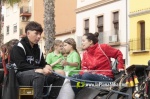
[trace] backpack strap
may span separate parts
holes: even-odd
[[[103,54],[104,56],[105,54],[105,56],[108,60],[110,64],[111,67],[111,63],[110,60],[106,54],[102,49],[99,43],[99,47]]]

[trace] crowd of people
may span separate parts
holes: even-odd
[[[114,77],[111,66],[111,58],[114,58],[118,60],[118,64],[117,67],[118,71],[120,71],[124,70],[123,60],[123,56],[120,50],[116,49],[112,47],[107,44],[99,44],[98,41],[98,33],[87,33],[82,36],[82,45],[83,53],[82,60],[79,53],[77,50],[75,40],[72,38],[68,38],[63,41],[59,40],[55,40],[52,48],[50,48],[51,52],[47,54],[45,58],[41,50],[38,45],[39,40],[40,40],[43,29],[41,25],[39,23],[32,21],[27,24],[25,28],[26,37],[23,37],[12,49],[10,53],[10,62],[16,65],[17,69],[16,76],[19,83],[19,85],[29,86],[33,86],[34,90],[34,99],[43,99],[44,86],[48,86],[52,84],[51,90],[49,95],[49,99],[57,99],[57,97],[63,97],[59,96],[63,92],[63,86],[65,86],[66,79],[62,77],[68,77],[86,80],[89,81],[113,81]],[[73,97],[81,90],[75,87],[71,87],[76,85],[76,82],[72,81],[70,81],[70,86],[72,89],[75,94],[74,96],[73,94],[71,99],[75,98]],[[53,72],[60,74],[61,76],[55,75]]]

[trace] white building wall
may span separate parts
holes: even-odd
[[[105,5],[92,9],[82,12],[76,14],[77,30],[77,35],[82,35],[84,31],[84,20],[89,18],[89,22],[90,26],[89,25],[90,29],[90,32],[96,32],[97,30],[97,19],[96,17],[100,15],[104,15],[104,31],[109,31],[113,30],[113,22],[112,24],[113,18],[112,20],[113,15],[112,12],[117,11],[119,11],[119,26],[120,24],[119,28],[122,32],[126,32],[126,25],[125,27],[126,19],[125,21],[126,17],[126,9],[125,0],[123,0],[109,4]],[[121,33],[124,34],[126,33]]]
[[[115,2],[102,5],[99,6],[94,8],[94,7],[90,9],[84,11],[78,12],[77,11],[76,17],[76,36],[82,36],[84,33],[84,21],[85,19],[89,19],[89,32],[93,33],[97,32],[97,16],[102,15],[103,15],[104,21],[103,20],[104,25],[102,26],[104,26],[104,30],[103,30],[105,34],[107,34],[104,39],[107,39],[107,42],[104,43],[108,43],[109,37],[109,35],[111,35],[113,31],[113,12],[118,11],[119,11],[119,32],[120,30],[119,34],[120,42],[122,43],[126,43],[126,31],[127,33],[126,28],[126,0],[120,0]],[[83,6],[91,2],[92,3],[99,1],[101,0],[84,0],[84,2],[81,2],[81,0],[76,0],[78,1],[77,4],[78,4],[77,7],[78,7],[77,10],[78,10],[79,7],[85,7]],[[124,60],[126,57],[126,46],[119,46],[116,48],[118,48],[122,51]]]
[[[23,7],[22,6],[22,5],[24,6],[22,2],[18,4],[14,4],[16,5],[12,7],[8,5],[5,5],[4,8],[4,43],[5,43],[12,39],[20,39],[20,28],[21,28],[27,24],[27,22],[21,22],[20,12],[20,8],[19,6]],[[30,9],[32,14],[30,19],[29,20],[29,21],[33,21],[34,19],[34,15],[33,10],[34,10],[32,6],[33,6],[33,0],[28,0],[29,3],[27,4],[29,5],[31,9]],[[14,23],[15,24],[17,24],[17,32],[14,33],[13,30]],[[6,34],[7,26],[9,26],[9,34]],[[23,28],[23,34],[25,30]]]
[[[18,3],[16,7],[17,8],[10,7],[12,6],[6,7],[5,6],[4,20],[4,43],[5,43],[12,39],[19,39],[19,31],[20,33],[19,28],[19,20],[20,16],[19,18],[20,10],[19,12]],[[17,26],[17,32],[14,32],[13,28],[14,30],[14,24],[18,25]],[[5,27],[9,26],[9,34],[6,34],[6,30],[7,28]]]
[[[30,18],[30,21],[34,21],[34,11],[35,13],[34,8],[34,3],[35,1],[34,0],[30,0],[29,3],[29,7],[31,8],[30,11],[31,9],[31,14],[32,14]]]
[[[103,1],[101,0],[77,0],[77,8],[79,8],[93,3],[100,1]]]

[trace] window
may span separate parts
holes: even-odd
[[[118,11],[116,12],[114,12],[114,21],[118,21],[119,17],[118,18],[119,14],[118,16],[119,12]]]
[[[9,26],[6,26],[6,34],[9,34]]]
[[[17,24],[14,24],[13,29],[14,34],[16,31],[17,33]]]
[[[118,12],[113,12],[113,19],[114,31],[115,33],[113,34],[117,35],[117,40],[118,42],[118,38],[119,26],[119,12],[117,11]]]
[[[113,15],[114,13],[113,25],[114,23],[114,28],[115,30],[119,30],[119,21],[118,16],[118,12],[114,12]]]
[[[98,21],[97,28],[98,28],[98,32],[103,32],[103,16],[99,16],[97,17]]]
[[[89,33],[89,19],[86,19],[85,22],[85,29],[84,27],[85,33]]]
[[[140,34],[141,40],[140,38],[141,46],[141,50],[145,50],[145,22],[140,22]]]

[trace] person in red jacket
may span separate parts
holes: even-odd
[[[123,56],[121,51],[112,47],[107,44],[98,44],[98,35],[100,34],[96,33],[95,34],[89,33],[87,33],[83,35],[82,40],[82,48],[86,51],[84,51],[81,65],[82,67],[82,72],[79,73],[84,76],[87,73],[93,74],[89,76],[91,77],[89,77],[85,79],[97,81],[102,79],[99,79],[99,77],[92,77],[90,76],[96,75],[100,76],[99,75],[103,77],[114,78],[114,76],[112,70],[110,58],[114,58],[118,60],[118,64],[117,68],[119,72],[120,71],[124,69],[123,60]]]
[[[110,58],[114,58],[118,60],[118,65],[117,67],[118,71],[124,70],[123,60],[123,56],[121,51],[112,47],[107,44],[98,44],[98,37],[99,33],[91,34],[93,33],[87,33],[83,35],[82,40],[82,49],[86,51],[83,52],[83,56],[81,64],[81,70],[80,75],[73,76],[76,78],[85,80],[94,81],[113,81],[114,76],[112,70]],[[73,88],[73,89],[76,95],[78,91],[79,91],[79,89]],[[72,86],[73,85],[76,83],[72,82]]]

